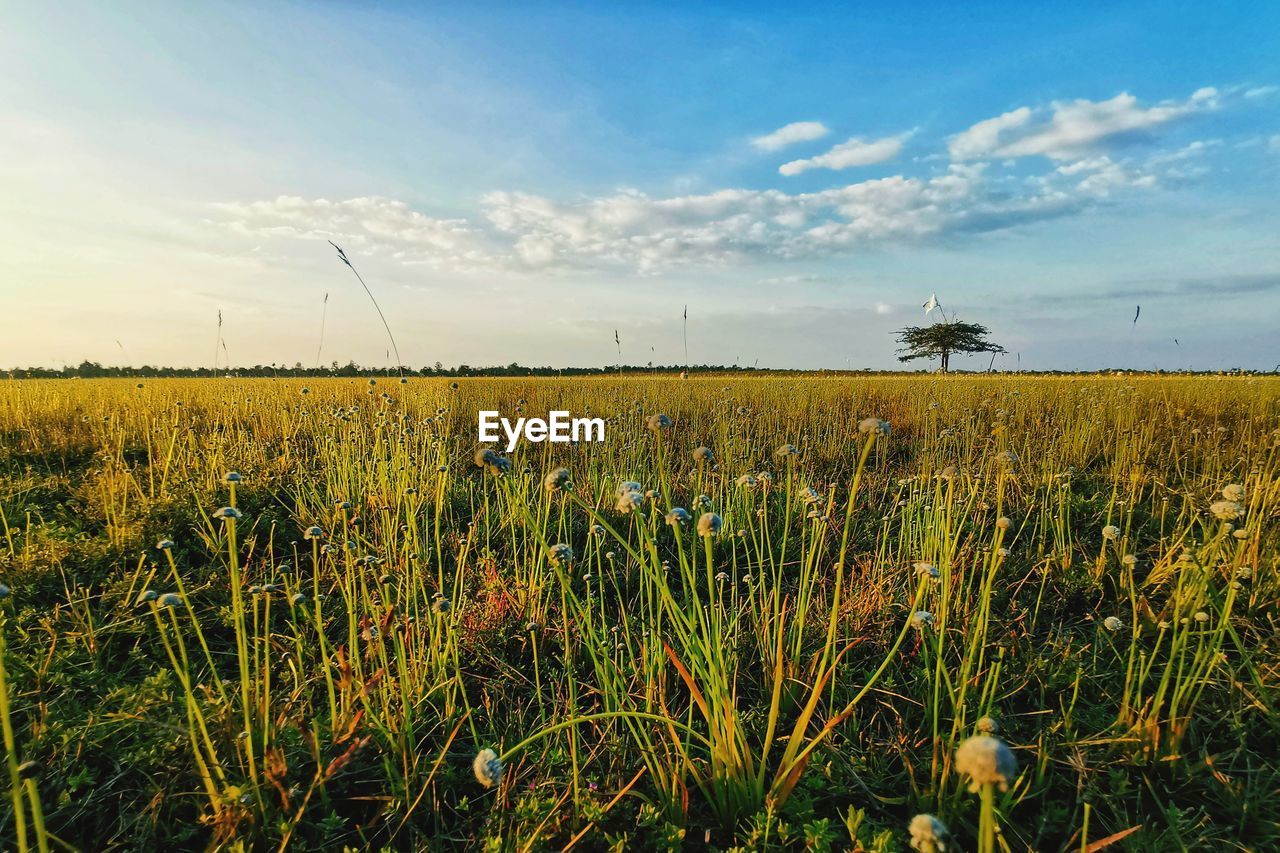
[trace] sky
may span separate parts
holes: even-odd
[[[784,368],[895,368],[895,329],[941,319],[921,308],[934,292],[947,316],[984,324],[1009,352],[994,362],[1003,369],[1275,368],[1280,352],[1280,3],[1242,2],[875,4],[533,3],[513,4],[234,3],[5,3],[0,56],[0,366],[145,363],[193,366],[395,361],[377,311],[327,241],[341,245],[379,301],[406,365],[603,365],[624,363],[684,364],[684,306],[688,306],[688,362]],[[952,366],[986,369],[986,355],[956,360]]]

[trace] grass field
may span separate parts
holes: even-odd
[[[650,849],[1081,850],[1280,849],[1280,731],[1276,601],[1280,590],[1280,382],[1271,379],[924,377],[825,379],[348,380],[26,381],[0,386],[0,637],[0,691],[8,772],[0,820],[5,849],[207,848]],[[477,457],[476,410],[544,416],[550,408],[609,419],[603,444],[523,444],[509,457]]]

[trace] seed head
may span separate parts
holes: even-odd
[[[158,597],[158,605],[165,608],[172,609],[178,607],[182,602],[181,597],[174,593],[166,593]]]
[[[666,414],[656,413],[649,416],[646,421],[647,428],[656,433],[671,428],[673,422]]]
[[[569,565],[574,561],[575,557],[573,549],[568,544],[560,543],[551,547],[548,552],[548,555],[553,564],[558,567],[563,567]]]
[[[910,838],[910,848],[921,853],[947,853],[949,836],[946,826],[936,817],[930,814],[918,814],[908,823],[908,830]]]
[[[174,542],[170,539],[161,539],[156,543],[156,548],[160,550],[168,550],[174,547]]]
[[[977,721],[975,725],[976,731],[983,734],[993,734],[999,731],[999,726],[996,720],[988,716],[984,716]]]
[[[1244,509],[1241,504],[1231,500],[1219,500],[1210,505],[1210,511],[1217,519],[1225,521],[1231,521],[1240,517],[1244,514]]]
[[[996,785],[1004,792],[1017,776],[1017,759],[1007,745],[999,739],[990,735],[980,734],[966,739],[957,750],[955,756],[955,766],[958,771],[968,776],[970,781],[969,791],[977,793],[983,785]]]
[[[224,476],[224,482],[229,484],[241,482],[243,479],[242,475],[233,471],[231,472],[227,472]]]
[[[157,600],[159,594],[154,590],[148,589],[141,592],[137,597],[135,601],[135,606],[140,606]]]
[[[933,579],[939,578],[939,571],[934,564],[927,562],[918,562],[914,564],[914,571],[917,576],[927,576]]]
[[[634,490],[620,493],[616,504],[616,508],[619,513],[628,514],[632,512],[639,511],[643,504],[644,496],[640,491]]]
[[[1109,631],[1114,632],[1121,630],[1124,626],[1124,622],[1119,618],[1115,616],[1110,616],[1103,620],[1104,627]]]
[[[565,490],[571,486],[570,472],[567,468],[559,467],[548,473],[544,479],[544,485],[547,490],[553,492]]]
[[[700,446],[693,451],[693,457],[695,461],[709,463],[714,462],[714,452],[708,447],[704,446]]]
[[[930,612],[921,610],[914,613],[911,618],[911,622],[912,626],[919,630],[923,630],[933,626],[935,620],[934,616]]]
[[[757,485],[757,481],[755,477],[749,473],[741,475],[736,481],[736,485],[745,488],[753,488]]]
[[[723,521],[720,516],[714,513],[708,512],[701,515],[698,521],[697,528],[699,535],[706,537],[717,535],[720,531],[723,525]]]
[[[888,436],[891,432],[891,426],[889,422],[875,417],[868,417],[859,422],[858,427],[859,432],[865,434],[874,434],[880,436]]]
[[[476,778],[485,788],[492,787],[500,783],[503,770],[503,766],[496,752],[492,749],[487,748],[480,751],[476,756],[473,762],[473,771]]]
[[[1245,498],[1245,490],[1243,486],[1239,484],[1229,484],[1223,488],[1221,493],[1223,498],[1228,501],[1239,503],[1243,502]]]
[[[1006,530],[1010,529],[1012,522],[1007,516],[1002,516],[997,519],[996,524],[997,528],[1001,530]]]
[[[675,507],[664,517],[667,523],[673,525],[683,524],[691,520],[691,515],[687,510],[681,507]]]
[[[1102,528],[1102,535],[1105,540],[1112,541],[1118,539],[1121,534],[1121,531],[1119,527],[1112,525],[1107,525]]]
[[[775,458],[783,458],[791,456],[799,456],[800,452],[794,445],[788,444],[782,444],[774,452]]]
[[[313,525],[307,528],[304,532],[304,538],[309,541],[322,539],[324,534],[322,528]]]
[[[228,506],[221,508],[214,512],[213,517],[224,521],[241,519],[244,515],[239,510],[233,507]]]

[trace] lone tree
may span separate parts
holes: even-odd
[[[907,327],[899,330],[897,340],[902,346],[897,352],[900,361],[905,362],[922,358],[939,358],[941,372],[946,373],[949,368],[949,359],[953,353],[1006,353],[1005,349],[987,339],[988,329],[980,324],[952,320],[922,327]]]

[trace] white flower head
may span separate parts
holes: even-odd
[[[777,458],[783,458],[791,456],[800,456],[800,451],[794,445],[788,444],[781,444],[774,452],[774,456]]]
[[[563,467],[559,467],[548,473],[544,479],[544,485],[547,490],[553,492],[565,490],[571,486],[571,476],[569,470]]]
[[[920,631],[933,626],[935,620],[933,614],[927,611],[922,610],[914,612],[911,618],[911,625]]]
[[[666,514],[665,519],[668,524],[677,525],[690,521],[691,517],[690,513],[682,507],[674,507],[670,512]]]
[[[555,566],[562,567],[569,565],[574,561],[575,557],[573,549],[568,544],[560,543],[550,547],[548,554],[550,559]]]
[[[1225,521],[1231,521],[1240,517],[1244,514],[1244,508],[1240,503],[1230,500],[1220,500],[1211,504],[1210,511],[1217,519]]]
[[[644,495],[639,491],[630,491],[620,493],[616,504],[616,508],[619,513],[626,514],[637,511],[642,507],[644,500]]]
[[[1221,494],[1225,500],[1240,503],[1244,502],[1245,496],[1245,490],[1243,486],[1239,484],[1229,484],[1222,489]]]
[[[930,814],[918,814],[908,823],[908,831],[910,838],[910,847],[920,853],[947,853],[949,836],[948,830],[941,820]]]
[[[998,786],[1004,792],[1017,776],[1017,760],[1010,748],[1001,740],[990,735],[980,734],[966,739],[955,752],[955,768],[970,778],[969,791],[978,792],[982,786],[990,784]]]
[[[868,417],[859,422],[858,427],[859,432],[865,434],[874,434],[880,436],[888,436],[891,432],[891,426],[889,422],[875,417]]]
[[[672,419],[665,414],[656,413],[646,418],[646,424],[648,429],[656,433],[660,432],[663,430],[670,429],[672,425]]]
[[[244,516],[239,510],[233,507],[227,506],[219,509],[212,514],[214,518],[226,521],[231,521],[240,519]]]
[[[710,463],[714,462],[714,452],[708,447],[704,446],[700,446],[693,451],[693,457],[696,461]]]
[[[927,576],[933,579],[939,578],[939,571],[934,564],[927,562],[918,562],[914,564],[914,571],[917,576]]]
[[[1107,525],[1102,528],[1102,534],[1103,538],[1109,541],[1113,541],[1119,538],[1121,531],[1119,527],[1112,525]]]
[[[1121,630],[1124,626],[1124,622],[1119,618],[1115,616],[1109,616],[1103,621],[1103,625],[1108,631],[1115,632]]]
[[[708,512],[702,514],[699,519],[697,525],[698,535],[706,537],[718,535],[724,523],[720,516],[714,513]]]
[[[473,764],[473,771],[476,778],[484,787],[492,787],[500,783],[503,770],[503,765],[497,754],[493,749],[485,748],[476,755]]]

